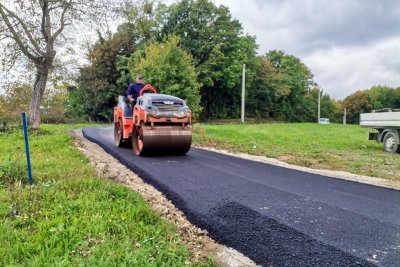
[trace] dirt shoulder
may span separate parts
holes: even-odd
[[[241,158],[269,164],[278,166],[286,168],[294,169],[310,173],[322,175],[330,177],[372,185],[382,187],[398,190],[400,190],[400,181],[394,181],[376,177],[372,177],[354,174],[348,172],[317,169],[308,168],[290,164],[286,162],[275,159],[262,156],[256,156],[243,153],[235,153],[225,150],[221,150],[213,148],[201,146],[195,146],[195,147],[211,151],[228,155]]]
[[[206,231],[195,226],[188,221],[182,212],[177,209],[163,194],[150,185],[145,183],[142,179],[115,159],[96,144],[89,141],[83,137],[81,130],[73,130],[71,133],[75,144],[82,153],[86,155],[95,169],[98,177],[103,178],[103,177],[114,181],[123,184],[134,191],[140,194],[148,201],[155,211],[176,226],[180,234],[181,238],[192,253],[192,262],[197,262],[199,259],[211,256],[216,260],[218,266],[230,266],[234,267],[251,266],[257,266],[254,262],[239,252],[235,250],[219,244],[209,238]]]

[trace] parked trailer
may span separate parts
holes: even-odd
[[[400,153],[400,109],[392,109],[387,108],[383,109],[377,110],[371,113],[366,113],[360,114],[360,126],[377,130],[379,132],[373,132],[369,133],[368,140],[373,140],[384,143],[384,150],[388,152]]]

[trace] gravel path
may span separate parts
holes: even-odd
[[[212,238],[219,242],[235,248],[263,266],[365,266],[371,265],[390,266],[400,266],[400,191],[362,184],[248,160],[194,148],[185,156],[143,158],[133,156],[132,150],[115,148],[112,141],[112,129],[109,127],[85,129],[83,133],[86,138],[97,143],[147,182],[153,185],[165,194],[195,225],[207,230]]]

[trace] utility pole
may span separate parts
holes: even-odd
[[[245,105],[245,64],[243,64],[242,82],[242,93],[241,110],[241,123],[244,124]]]
[[[318,94],[318,121],[317,121],[319,124],[320,120],[320,107],[321,95],[322,91],[323,90],[319,89]]]

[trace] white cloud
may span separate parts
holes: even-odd
[[[328,94],[335,98],[341,99],[359,89],[365,89],[377,84],[387,85],[395,87],[400,86],[400,3],[395,0],[374,1],[370,0],[355,0],[351,1],[341,0],[334,1],[322,0],[283,1],[273,0],[249,0],[245,2],[238,0],[213,0],[217,5],[222,4],[229,7],[232,15],[242,23],[245,33],[257,36],[257,41],[260,46],[259,53],[263,54],[270,50],[275,49],[283,50],[300,58],[311,70],[315,77],[315,81],[321,85]]]
[[[378,84],[391,86],[395,87],[400,86],[399,72],[400,68],[400,37],[395,37],[364,46],[333,47],[333,48],[321,50],[311,53],[303,59],[307,66],[311,66],[316,80],[329,94],[338,98],[343,98],[351,92],[360,89],[365,89]]]

